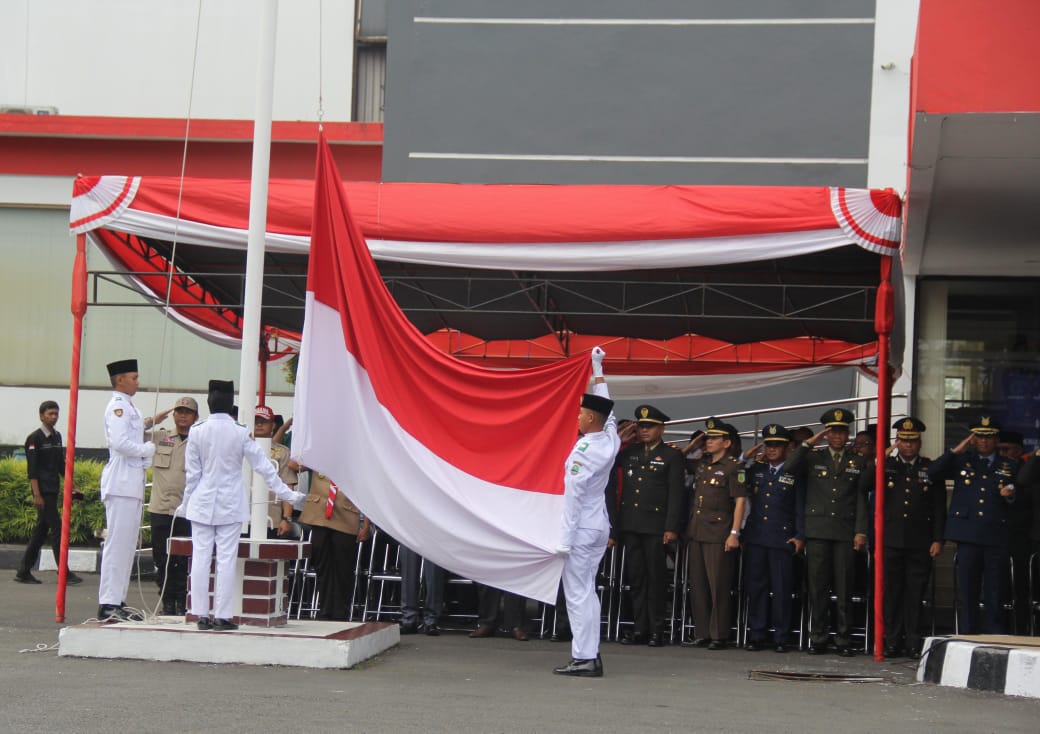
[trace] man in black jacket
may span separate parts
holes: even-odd
[[[897,657],[905,652],[914,660],[920,657],[922,638],[920,634],[918,620],[932,566],[932,560],[942,552],[946,510],[946,493],[944,484],[933,484],[928,475],[931,460],[920,455],[921,435],[926,429],[925,424],[916,418],[909,417],[896,420],[893,426],[896,431],[895,453],[887,458],[885,464],[884,507],[884,575],[885,657]]]
[[[15,578],[19,583],[37,584],[41,583],[30,571],[48,537],[51,544],[56,567],[59,563],[61,519],[58,507],[59,492],[65,473],[65,453],[60,433],[55,429],[59,416],[59,405],[53,401],[44,401],[39,408],[40,427],[28,436],[25,443],[28,477],[37,514],[37,520]],[[66,578],[66,584],[77,584],[81,582],[80,577],[69,571]]]
[[[633,630],[621,638],[621,644],[647,644],[654,647],[664,644],[665,594],[667,583],[666,546],[677,541],[682,520],[684,467],[683,454],[661,441],[668,415],[651,405],[642,405],[636,408],[637,442],[620,452],[614,467],[620,472],[621,489],[617,521],[612,523],[612,538],[622,541],[625,553],[625,575],[631,587],[634,621]]]

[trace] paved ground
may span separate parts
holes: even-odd
[[[59,658],[55,652],[28,652],[38,645],[56,644],[59,627],[53,616],[56,573],[41,572],[41,587],[13,583],[13,571],[0,571],[0,730],[7,732],[301,732],[716,732],[972,732],[1029,732],[1040,731],[1040,702],[914,683],[912,666],[896,663],[876,664],[866,656],[849,660],[792,653],[633,648],[606,643],[602,649],[607,677],[595,680],[554,677],[549,670],[569,657],[569,645],[535,640],[524,644],[503,637],[472,641],[462,634],[404,637],[402,645],[350,671],[311,671],[306,669]],[[752,669],[840,673],[884,677],[884,683],[802,683],[749,681]],[[78,622],[95,614],[97,575],[87,575],[84,585],[68,589],[67,621]],[[137,590],[132,587],[129,603],[139,604]],[[154,601],[154,586],[144,586],[149,601]]]

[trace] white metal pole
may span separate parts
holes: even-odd
[[[262,0],[257,75],[247,252],[238,401],[241,420],[251,426],[257,391],[260,329],[270,156],[275,58],[275,48],[278,0]],[[260,489],[251,481],[251,521],[250,538],[255,540],[266,538],[267,516],[267,489],[261,481]]]

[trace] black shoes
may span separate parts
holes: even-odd
[[[213,631],[231,631],[239,629],[239,625],[228,619],[222,619],[218,618],[213,620],[212,627]]]
[[[68,571],[66,578],[66,585],[77,585],[82,583],[83,579],[71,571]]]
[[[401,622],[399,625],[399,633],[402,635],[408,635],[417,634],[418,630],[418,624],[413,621],[409,622]]]
[[[213,628],[213,624],[209,617],[200,617],[197,622],[197,629],[201,631],[208,631]]]
[[[647,644],[647,638],[645,634],[641,633],[627,633],[620,638],[619,643],[623,645],[642,645]]]
[[[723,640],[711,640],[707,646],[707,649],[713,651],[727,649],[727,642]]]
[[[650,647],[660,647],[664,646],[663,636],[659,633],[653,633],[648,636],[647,645]]]
[[[885,658],[894,658],[903,657],[903,651],[901,647],[895,646],[885,647],[883,654]]]
[[[441,631],[437,623],[425,623],[424,626],[424,632],[426,636],[440,636]]]
[[[139,615],[133,614],[121,606],[115,605],[103,605],[99,605],[97,617],[101,622],[112,621],[120,622],[133,620],[136,616],[136,622],[141,619]]]
[[[757,652],[765,649],[766,645],[764,641],[756,640],[751,640],[745,644],[744,649],[748,651]]]
[[[773,650],[777,653],[785,653],[789,652],[791,648],[785,643],[777,643]]]
[[[707,638],[693,638],[681,642],[681,646],[684,647],[705,648],[709,646],[711,642],[711,640]]]
[[[849,646],[838,646],[837,650],[837,654],[842,657],[846,657],[850,658],[855,656],[855,651]]]
[[[807,650],[807,654],[812,655],[822,655],[826,654],[827,650],[825,645],[814,645]]]
[[[587,659],[583,660],[573,659],[567,664],[553,669],[553,674],[562,675],[582,677],[603,677],[603,668],[601,659],[598,655],[595,659]]]
[[[24,573],[16,573],[15,580],[17,582],[25,584],[39,584],[43,583],[29,572]]]

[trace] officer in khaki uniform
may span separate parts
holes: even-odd
[[[884,573],[885,657],[896,657],[906,653],[914,659],[919,658],[922,640],[919,630],[919,616],[932,568],[932,560],[942,552],[946,510],[946,493],[943,484],[934,484],[927,474],[932,460],[920,456],[921,434],[927,429],[923,422],[911,416],[897,420],[892,426],[896,431],[895,451],[885,461],[884,510]]]
[[[311,559],[315,566],[319,608],[318,619],[345,621],[349,619],[353,595],[358,545],[369,537],[370,522],[330,478],[312,470],[309,490],[299,521],[311,529]]]
[[[160,429],[152,433],[151,438],[156,447],[153,459],[152,485],[149,508],[153,560],[157,570],[156,582],[160,590],[163,615],[184,615],[186,611],[188,556],[168,556],[168,541],[171,536],[191,537],[191,524],[186,518],[174,516],[175,510],[182,503],[185,484],[185,452],[189,430],[198,418],[198,404],[191,396],[177,399],[173,412],[175,430]]]
[[[278,499],[270,492],[268,507],[269,528],[268,537],[291,537],[293,513],[291,504]],[[272,443],[270,453],[271,460],[276,463],[279,479],[289,487],[294,489],[298,481],[298,474],[295,463],[291,461],[289,449],[281,443]],[[258,406],[255,411],[254,424],[254,438],[272,438],[275,431],[275,412],[268,406]]]
[[[622,542],[625,553],[625,576],[630,584],[634,619],[633,630],[620,639],[621,644],[647,644],[653,647],[664,645],[665,593],[667,582],[666,545],[677,541],[681,529],[684,495],[684,462],[682,452],[661,442],[665,424],[671,418],[653,406],[641,405],[635,411],[638,441],[622,450],[615,461],[615,469],[619,470],[621,483],[620,500],[617,518],[611,518],[611,538]]]
[[[811,654],[824,654],[828,643],[829,601],[832,589],[836,597],[835,644],[840,656],[854,656],[850,635],[851,598],[854,582],[855,552],[866,548],[868,525],[867,497],[871,484],[868,461],[847,447],[850,426],[855,420],[854,413],[841,407],[827,411],[820,418],[825,428],[796,448],[788,459],[788,470],[793,473],[802,473],[806,481],[805,525],[808,589],[812,610],[810,622]],[[828,445],[814,450],[814,446],[825,436]]]
[[[688,644],[713,650],[725,649],[729,637],[733,604],[731,595],[740,544],[740,528],[743,521],[746,498],[744,465],[729,453],[736,432],[733,427],[715,418],[710,418],[706,423],[705,451],[695,468],[692,511],[687,528],[688,585],[696,637]]]
[[[1005,634],[1002,605],[1006,596],[1009,561],[1009,505],[1015,501],[1016,488],[1013,482],[1020,468],[1017,460],[999,455],[996,450],[1000,428],[990,416],[981,416],[972,423],[968,437],[933,461],[929,469],[929,477],[934,483],[954,482],[946,523],[945,539],[957,542],[958,621],[960,634]],[[984,616],[979,613],[980,596],[984,604]]]

